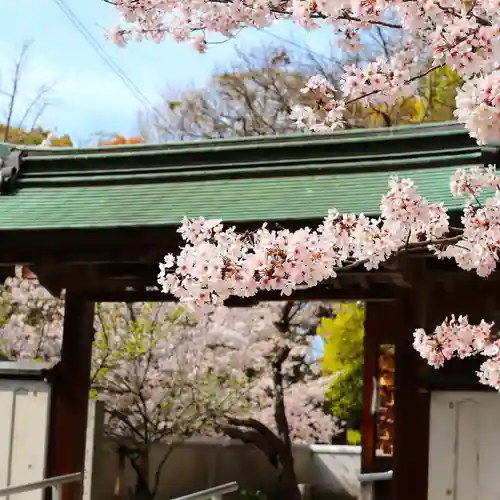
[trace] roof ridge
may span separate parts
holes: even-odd
[[[249,146],[261,148],[294,146],[299,147],[304,144],[314,145],[343,143],[350,142],[363,142],[387,140],[395,140],[407,138],[431,138],[437,135],[454,136],[469,136],[468,132],[462,124],[455,122],[444,122],[429,124],[405,125],[394,127],[384,127],[364,129],[353,129],[339,130],[328,133],[306,133],[302,132],[267,136],[259,136],[188,141],[174,141],[161,144],[152,144],[101,146],[83,148],[16,146],[16,149],[25,150],[29,158],[60,158],[90,156],[109,156],[119,154],[123,155],[152,152],[165,153],[172,151],[178,152],[195,151],[213,151],[221,148],[225,150],[248,148]]]
[[[279,161],[231,161],[190,165],[155,165],[138,169],[119,167],[115,169],[94,169],[78,170],[69,166],[66,170],[60,168],[45,170],[40,168],[26,170],[18,181],[19,187],[105,186],[145,183],[151,184],[177,182],[228,180],[234,181],[252,178],[301,177],[381,172],[397,170],[402,173],[415,168],[432,170],[447,166],[481,163],[482,154],[479,149],[466,148],[460,151],[453,150],[429,151],[416,153],[393,153],[374,155],[357,155],[359,156],[309,158],[306,165],[303,159],[287,159]]]

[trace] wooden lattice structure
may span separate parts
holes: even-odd
[[[378,373],[378,396],[379,398],[377,426],[377,438],[375,452],[382,456],[392,456],[394,445],[394,420],[395,376],[395,354],[393,346],[382,346],[379,354]]]
[[[449,194],[449,177],[457,167],[496,163],[497,149],[478,147],[463,128],[453,124],[342,132],[330,135],[301,135],[167,144],[162,146],[132,145],[86,149],[21,149],[0,145],[1,168],[0,199],[0,272],[7,277],[18,263],[37,275],[43,285],[54,294],[67,290],[62,359],[54,376],[47,475],[54,476],[82,470],[83,463],[91,349],[93,334],[93,306],[96,301],[149,301],[173,299],[159,292],[156,282],[159,261],[181,244],[176,230],[183,216],[220,218],[244,230],[258,227],[264,220],[292,229],[319,224],[331,206],[345,212],[377,215],[390,175],[411,177],[430,201],[444,201],[449,210],[460,210],[461,202]],[[368,273],[360,269],[339,274],[339,278],[309,290],[297,290],[290,299],[319,300],[366,300],[362,471],[394,469],[392,498],[399,500],[426,500],[429,414],[429,387],[439,388],[458,380],[457,371],[433,380],[411,346],[413,329],[432,324],[451,312],[466,312],[481,315],[495,307],[496,276],[484,281],[458,270],[454,266],[419,253],[389,263],[378,271]],[[382,344],[394,346],[393,390],[380,383],[379,355]],[[267,292],[246,300],[230,300],[233,306],[245,306],[257,300],[281,300],[279,293]],[[376,420],[384,411],[373,411],[373,398],[380,388],[386,406],[392,403],[382,422]],[[64,490],[64,500],[76,500],[80,495],[79,488],[69,485]],[[390,453],[376,453],[386,432],[390,439]],[[466,380],[458,382],[463,387],[476,383]]]

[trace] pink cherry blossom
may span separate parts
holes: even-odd
[[[432,366],[436,368],[441,367],[445,361],[454,357],[463,358],[479,354],[488,358],[482,364],[478,373],[480,382],[490,386],[500,391],[500,341],[495,337],[493,328],[495,324],[482,321],[477,325],[471,325],[466,316],[456,317],[452,316],[435,329],[433,333],[429,335],[422,329],[416,330],[414,334],[414,346],[421,356]]]
[[[182,301],[197,306],[219,304],[231,295],[248,297],[265,290],[280,290],[286,296],[299,287],[312,287],[328,279],[335,279],[339,270],[362,266],[369,270],[377,268],[394,255],[411,250],[431,251],[438,259],[453,259],[460,268],[488,277],[497,267],[500,244],[500,179],[494,166],[457,171],[450,183],[452,195],[465,197],[461,228],[450,228],[448,215],[443,203],[430,203],[418,193],[417,187],[411,180],[394,178],[389,181],[389,190],[382,198],[379,219],[369,218],[363,215],[342,214],[333,208],[317,229],[306,228],[295,231],[284,230],[269,230],[266,224],[253,233],[239,234],[234,227],[224,229],[221,221],[185,220],[179,231],[186,242],[177,257],[167,256],[165,264],[160,264],[159,283],[164,291],[173,294]],[[451,318],[437,328],[431,337],[422,330],[415,331],[415,347],[432,366],[438,367],[453,356],[464,357],[478,352],[488,357],[479,375],[482,382],[500,389],[500,344],[490,338],[492,325],[483,322],[476,326],[469,325],[467,318]],[[316,79],[311,85],[320,88],[324,83]]]
[[[322,103],[325,109],[294,109],[295,118],[301,117],[298,125],[306,125],[314,130],[326,130],[341,127],[344,123],[342,110],[349,102],[358,101],[368,106],[394,103],[396,99],[415,95],[418,78],[445,64],[456,70],[464,80],[457,92],[457,118],[467,126],[473,136],[481,143],[500,139],[500,96],[499,92],[500,20],[499,0],[476,0],[470,3],[453,0],[298,0],[294,1],[256,0],[194,0],[187,2],[179,0],[117,0],[114,4],[121,17],[119,25],[109,32],[110,39],[122,46],[131,40],[149,39],[160,42],[168,35],[180,42],[188,41],[201,52],[205,51],[212,32],[229,37],[234,36],[244,27],[267,28],[279,20],[290,19],[299,26],[311,30],[331,25],[332,35],[343,49],[355,52],[361,50],[363,33],[377,26],[401,32],[404,43],[402,50],[388,61],[382,59],[357,66],[346,67],[340,88]],[[317,88],[310,83],[305,87],[312,92],[317,92]]]
[[[408,246],[427,242],[429,246],[449,232],[448,216],[442,204],[432,204],[419,195],[413,182],[409,180],[391,179],[388,193],[382,199],[380,219],[371,219],[363,215],[343,215],[332,209],[321,225],[315,230],[306,228],[295,231],[283,230],[269,230],[265,224],[253,234],[238,234],[234,228],[224,229],[220,221],[210,222],[186,219],[179,230],[186,244],[173,262],[171,255],[160,266],[159,282],[165,292],[171,292],[181,300],[200,304],[216,304],[232,295],[246,297],[254,295],[260,290],[277,289],[287,295],[298,286],[313,286],[327,279],[335,278],[337,270],[343,266],[362,265],[368,270],[378,268],[380,264]],[[435,252],[443,257],[446,251],[437,246]],[[461,262],[458,252],[454,257]]]

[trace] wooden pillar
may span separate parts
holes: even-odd
[[[413,347],[413,332],[417,327],[427,328],[427,304],[430,290],[423,263],[419,263],[418,269],[413,269],[412,288],[403,293],[397,304],[397,312],[399,327],[395,350],[395,388],[393,482],[393,500],[427,500],[428,492],[428,464],[429,440],[430,396],[428,392],[421,389],[419,375],[423,361]]]
[[[374,393],[376,389],[376,382],[378,375],[378,354],[381,335],[385,332],[383,321],[385,310],[387,304],[372,302],[367,302],[365,308],[363,355],[364,359],[363,366],[363,408],[362,412],[361,459],[361,473],[377,472],[375,465],[376,423],[373,413]],[[374,500],[375,496],[375,484],[371,482],[360,483],[360,500]]]
[[[65,311],[61,360],[48,377],[52,384],[52,390],[47,470],[47,478],[77,472],[83,472],[85,453],[85,443],[87,422],[92,345],[94,334],[93,322],[94,314],[94,304],[68,292],[65,301]],[[61,500],[79,500],[82,495],[82,485],[77,483],[64,485]]]
[[[378,443],[377,416],[374,410],[379,411],[375,406],[379,398],[378,389],[380,377],[379,365],[382,346],[394,345],[398,336],[397,302],[392,300],[387,302],[368,302],[365,307],[365,321],[363,379],[363,401],[361,469],[362,473],[382,472],[392,468],[392,458],[376,456],[376,448]],[[361,500],[376,500],[380,498],[386,498],[385,492],[390,489],[390,483],[385,482],[381,483],[367,482],[361,485]]]
[[[365,306],[365,320],[364,325],[365,331],[363,347],[364,362],[363,365],[363,400],[362,423],[362,442],[361,465],[361,472],[365,473],[374,472],[375,440],[375,425],[372,410],[374,390],[374,379],[376,379],[378,372],[378,347],[379,343],[378,339],[380,332],[380,308],[378,303],[367,303]]]

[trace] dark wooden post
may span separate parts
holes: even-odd
[[[416,328],[427,327],[427,312],[426,307],[431,289],[426,278],[425,263],[420,262],[417,269],[413,269],[410,277],[413,287],[403,293],[397,304],[399,321],[399,330],[395,344],[395,388],[393,482],[393,500],[427,500],[428,492],[428,465],[430,400],[429,393],[420,387],[419,373],[423,362],[413,347],[413,333]]]
[[[379,365],[382,345],[395,345],[398,334],[398,304],[395,300],[387,302],[368,302],[365,307],[364,363],[363,368],[363,405],[361,469],[362,473],[375,472],[381,472],[392,468],[392,457],[376,457],[376,450],[378,442],[377,415],[373,413],[373,398],[378,396],[373,392],[378,388],[380,378]],[[389,490],[390,483],[369,483],[362,485],[361,498],[368,499],[387,498],[385,492]]]
[[[361,466],[362,472],[379,472],[374,462],[375,455],[376,435],[375,429],[376,425],[375,418],[372,412],[373,399],[375,387],[373,382],[377,382],[379,375],[379,364],[380,346],[386,344],[395,344],[398,334],[397,328],[399,323],[397,317],[398,305],[396,301],[368,302],[365,306],[365,321],[363,379],[362,451]]]
[[[72,293],[67,293],[65,303],[65,312],[61,361],[49,376],[52,386],[49,440],[48,450],[47,477],[51,477],[78,472],[83,472],[85,455],[85,443],[87,422],[92,345],[94,334],[93,322],[94,312],[94,304]],[[80,500],[82,493],[82,484],[76,483],[65,485],[62,492],[62,500]]]
[[[365,306],[365,321],[364,325],[365,331],[364,340],[363,391],[362,433],[361,471],[364,473],[370,472],[374,472],[374,465],[373,461],[375,453],[374,446],[375,443],[374,422],[372,414],[372,402],[374,387],[374,380],[377,376],[378,368],[378,338],[380,327],[380,305],[377,303],[367,303]]]

